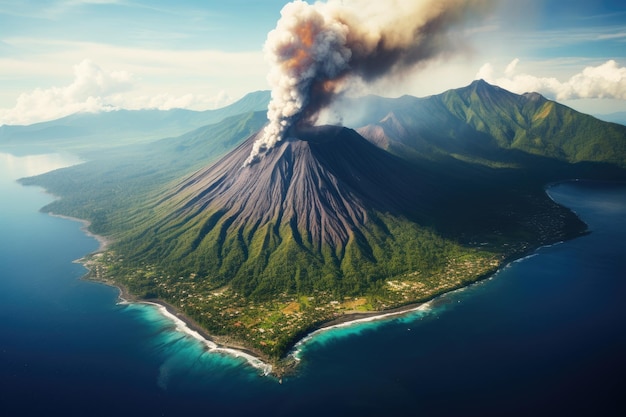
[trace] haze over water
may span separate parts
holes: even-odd
[[[590,227],[592,234],[539,250],[534,255],[510,265],[488,280],[432,301],[426,309],[400,318],[323,332],[301,346],[299,373],[280,384],[238,359],[205,352],[200,342],[175,331],[173,324],[150,305],[117,305],[117,289],[79,280],[86,270],[72,261],[98,248],[97,242],[80,231],[80,223],[37,212],[53,198],[40,189],[18,185],[15,178],[39,173],[28,168],[33,160],[0,154],[0,373],[0,416],[56,415],[225,415],[457,415],[621,415],[626,411],[621,400],[626,369],[626,313],[623,308],[626,264],[626,186],[589,183],[566,183],[551,188],[549,193],[555,200],[575,210]],[[54,168],[79,161],[65,156],[37,156],[35,167]]]

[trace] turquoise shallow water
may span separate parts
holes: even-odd
[[[567,414],[622,415],[625,410],[621,403],[626,367],[626,314],[623,308],[626,272],[626,186],[587,183],[563,184],[550,189],[550,196],[575,210],[591,226],[591,235],[539,250],[532,256],[508,266],[491,279],[434,300],[422,311],[380,322],[371,322],[321,333],[299,346],[300,372],[280,384],[239,359],[207,352],[200,342],[175,330],[175,325],[151,305],[118,305],[116,289],[80,280],[85,269],[72,261],[97,248],[97,242],[81,233],[79,223],[38,213],[38,209],[53,198],[36,188],[22,187],[13,179],[34,173],[28,163],[44,168],[41,161],[12,160],[11,165],[0,159],[0,396],[0,414],[9,416],[58,414],[65,415],[338,415],[558,415]],[[52,156],[48,161],[62,161],[65,156]]]

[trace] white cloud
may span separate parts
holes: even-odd
[[[488,82],[498,85],[506,89],[517,93],[532,92],[538,92],[556,100],[591,99],[611,99],[626,100],[626,67],[622,67],[614,60],[609,60],[599,66],[588,66],[564,82],[554,77],[539,77],[528,74],[516,74],[516,68],[519,60],[515,59],[505,68],[503,76],[497,76],[494,67],[489,63],[484,64],[476,75],[476,79],[481,78]]]
[[[74,67],[74,77],[71,83],[62,87],[37,88],[29,92],[21,93],[18,97],[15,106],[11,108],[0,109],[0,124],[25,125],[55,119],[79,112],[98,112],[119,109],[142,109],[147,108],[165,110],[176,108],[181,108],[201,110],[219,107],[229,104],[232,100],[224,90],[219,90],[215,94],[187,93],[179,94],[156,92],[149,88],[141,87],[141,80],[128,71],[106,71],[91,60],[84,60]]]
[[[74,72],[75,78],[73,83],[66,88],[63,92],[70,100],[81,101],[94,96],[107,96],[112,94],[129,90],[132,88],[133,78],[132,74],[124,71],[117,71],[109,72],[103,71],[100,67],[90,60],[84,60],[79,64],[74,67]]]
[[[514,74],[516,67],[519,62],[519,60],[520,59],[516,58],[508,64],[504,71],[506,76],[511,76]]]
[[[74,67],[74,79],[72,83],[63,87],[53,87],[45,89],[38,88],[33,91],[19,95],[16,105],[11,109],[0,109],[0,124],[28,124],[34,122],[53,119],[79,112],[96,112],[115,108],[106,102],[107,97],[132,89],[133,78],[130,73],[122,71],[107,72],[90,60],[84,60]]]
[[[99,111],[114,108],[138,109],[145,108],[182,108],[203,110],[220,107],[249,92],[267,88],[267,67],[261,52],[229,52],[202,49],[178,50],[151,49],[110,45],[97,43],[51,40],[35,38],[12,38],[3,40],[7,45],[22,52],[17,56],[0,56],[0,65],[4,82],[0,81],[0,124],[27,124],[53,119],[79,111]],[[69,77],[68,63],[80,62],[73,77]],[[42,84],[54,87],[42,87]]]

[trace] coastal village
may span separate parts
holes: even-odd
[[[175,277],[160,274],[153,266],[148,265],[132,270],[120,269],[122,258],[113,250],[93,254],[81,261],[90,269],[89,279],[120,287],[122,292],[121,297],[131,300],[161,302],[189,324],[214,341],[225,346],[243,348],[270,362],[276,362],[299,339],[317,328],[365,317],[411,308],[438,295],[467,285],[488,276],[497,270],[503,262],[504,256],[476,249],[473,253],[448,260],[444,268],[438,273],[426,275],[418,271],[385,280],[380,289],[365,296],[356,297],[344,296],[321,291],[305,295],[282,293],[270,300],[258,301],[247,299],[227,287],[211,288],[203,278],[195,274]]]

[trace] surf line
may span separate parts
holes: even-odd
[[[416,307],[404,310],[391,312],[348,321],[334,325],[323,327],[310,333],[296,343],[288,356],[291,356],[294,360],[299,361],[301,360],[300,356],[303,346],[322,333],[342,328],[356,326],[365,323],[379,321],[384,321],[396,316],[405,316],[417,312],[426,312],[431,311],[432,303],[435,299],[417,305]]]
[[[269,376],[273,369],[271,365],[252,355],[236,349],[222,347],[210,340],[204,337],[197,331],[190,328],[185,322],[175,315],[170,312],[166,307],[160,304],[146,301],[136,302],[131,302],[123,300],[117,304],[130,304],[132,303],[149,305],[155,307],[160,314],[174,323],[176,331],[183,333],[195,339],[204,345],[208,352],[223,354],[233,357],[244,359],[251,366],[262,371],[263,376]]]

